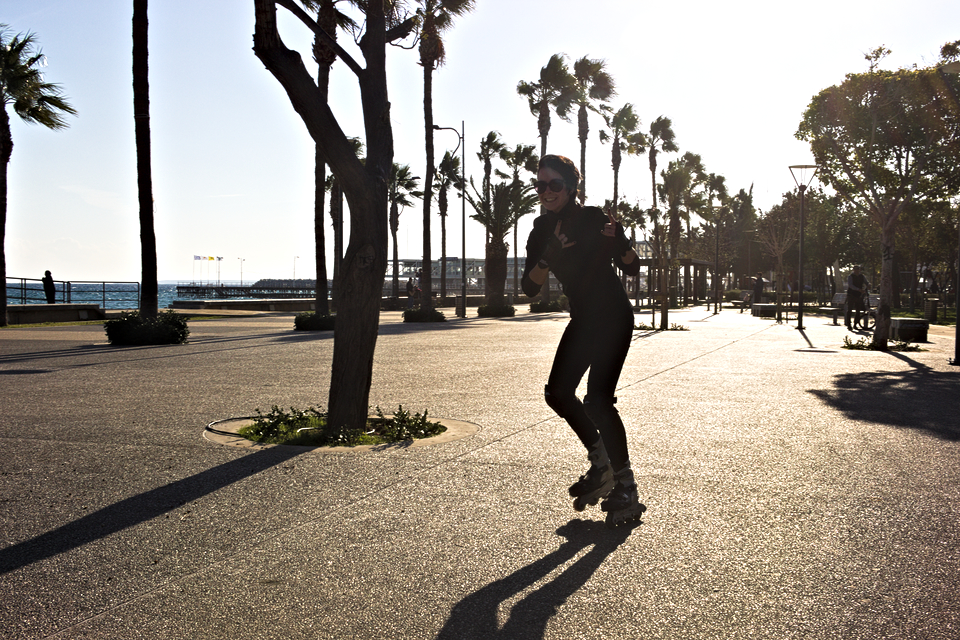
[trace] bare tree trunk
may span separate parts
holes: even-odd
[[[541,109],[538,124],[541,136],[541,151],[540,156],[541,160],[546,154],[547,144],[547,139],[550,126],[549,117],[549,105],[545,105]],[[541,289],[541,302],[547,304],[551,302],[550,281],[550,271],[548,270],[544,283]],[[541,214],[545,213],[545,209],[541,206]]]
[[[486,280],[485,284],[486,304],[493,306],[502,306],[504,302],[504,288],[507,272],[507,261],[508,249],[506,243],[501,240],[494,238],[486,246]]]
[[[315,306],[317,315],[329,315],[329,304],[327,288],[327,276],[325,254],[324,210],[325,198],[326,169],[325,162],[322,158],[318,148],[315,154],[315,200],[314,219],[316,273]]]
[[[155,317],[158,312],[158,293],[157,254],[154,224],[151,163],[151,145],[149,111],[148,55],[148,0],[133,0],[133,77],[134,109],[141,250],[141,270],[140,313],[146,317]]]
[[[400,291],[399,284],[399,256],[397,239],[399,222],[399,207],[396,201],[390,202],[390,218],[389,222],[392,241],[392,297],[399,298]]]
[[[0,278],[4,283],[3,289],[0,293],[0,326],[7,326],[8,322],[7,311],[6,272],[5,249],[5,228],[7,208],[7,180],[8,168],[13,146],[9,119],[5,105],[0,104]]]
[[[362,428],[366,420],[378,328],[381,291],[387,264],[387,188],[393,157],[393,142],[385,70],[385,17],[382,2],[368,3],[366,13],[366,33],[360,44],[366,63],[361,70],[355,62],[350,67],[357,75],[360,88],[367,153],[365,164],[360,162],[326,102],[322,101],[316,85],[304,66],[300,55],[285,48],[277,30],[274,0],[255,0],[254,53],[280,83],[342,186],[350,206],[351,220],[350,236],[338,282],[338,320],[335,326],[333,358],[328,407],[329,423],[335,427]]]
[[[334,233],[333,279],[332,304],[334,309],[338,309],[339,291],[339,282],[343,257],[343,199],[342,190],[339,182],[334,175],[330,192],[331,197],[330,206],[331,221]]]
[[[421,309],[431,309],[433,304],[432,293],[431,222],[432,184],[435,167],[433,132],[432,93],[432,67],[424,65],[423,69],[424,85],[424,95],[423,99],[425,130],[425,146],[427,165],[424,178],[423,201],[423,265],[421,283]]]
[[[895,229],[893,225],[884,225],[881,235],[881,247],[882,255],[879,302],[876,308],[876,323],[872,340],[872,348],[879,350],[886,351],[888,347],[887,342],[891,324],[891,302],[893,298],[893,259],[895,239]]]
[[[446,278],[446,224],[445,226],[446,215],[443,211],[440,219],[441,223],[441,247],[440,270],[440,296],[441,302],[446,296],[447,291]]]
[[[586,106],[581,104],[578,111],[578,135],[580,142],[580,165],[581,179],[579,191],[580,204],[584,206],[586,197],[585,189],[586,173],[585,169],[586,147],[589,132],[588,115]]]

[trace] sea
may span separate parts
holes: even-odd
[[[57,282],[56,302],[89,303],[99,304],[102,309],[136,309],[139,305],[137,284],[124,283],[71,283],[69,297],[62,282]],[[46,303],[42,288],[38,281],[17,282],[11,279],[7,283],[7,304],[35,304]],[[177,284],[161,283],[158,287],[158,306],[161,310],[168,308],[177,297]]]

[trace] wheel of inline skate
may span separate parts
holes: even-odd
[[[641,504],[616,512],[608,512],[605,522],[608,528],[612,529],[624,524],[640,521],[646,509],[645,505]]]

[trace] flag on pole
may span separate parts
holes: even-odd
[[[194,260],[200,260],[205,259],[202,256],[194,255]]]

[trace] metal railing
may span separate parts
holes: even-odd
[[[138,308],[140,304],[140,283],[123,281],[116,282],[94,281],[54,281],[55,290],[54,303],[99,303],[102,309],[113,308]],[[6,278],[7,304],[48,304],[42,280],[33,278]]]

